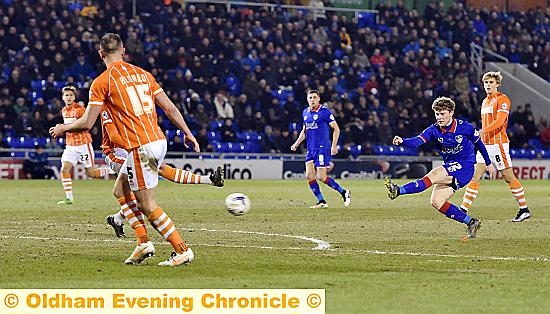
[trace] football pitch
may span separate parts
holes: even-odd
[[[462,241],[466,227],[445,217],[429,206],[430,191],[389,201],[382,181],[340,181],[352,191],[352,204],[344,209],[340,196],[325,185],[321,186],[329,204],[329,209],[308,209],[315,200],[305,181],[227,181],[223,189],[206,186],[179,185],[161,181],[156,200],[171,217],[195,253],[195,262],[183,267],[165,268],[155,265],[169,256],[171,249],[151,227],[147,228],[156,246],[156,255],[140,266],[128,266],[123,263],[135,246],[131,229],[125,224],[126,238],[117,239],[105,220],[106,215],[116,212],[118,204],[111,194],[113,181],[97,180],[73,181],[76,204],[68,206],[55,205],[64,196],[60,181],[0,181],[2,226],[0,230],[0,288],[319,288],[326,289],[326,312],[331,313],[542,313],[550,310],[550,181],[523,181],[533,218],[521,223],[508,222],[517,213],[517,205],[504,181],[482,182],[479,196],[470,212],[483,221],[476,240]],[[224,208],[225,195],[240,191],[250,197],[252,205],[250,213],[244,216],[232,216]],[[461,201],[462,189],[452,200],[455,204]]]

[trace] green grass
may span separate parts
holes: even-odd
[[[0,288],[136,288],[137,281],[150,288],[326,288],[327,313],[466,313],[543,313],[550,307],[550,230],[548,205],[550,186],[549,181],[523,181],[534,217],[521,224],[510,223],[518,208],[504,181],[484,182],[471,213],[484,221],[476,239],[464,242],[465,226],[447,219],[429,206],[429,192],[388,201],[381,181],[343,181],[352,191],[352,205],[345,210],[338,194],[322,186],[330,208],[319,210],[307,209],[315,200],[304,181],[228,181],[224,189],[201,186],[184,186],[162,181],[157,194],[157,201],[173,219],[181,234],[194,249],[196,260],[187,267],[161,268],[155,264],[168,257],[171,247],[149,228],[157,249],[156,256],[142,266],[127,266],[122,263],[135,247],[131,236],[119,241],[104,221],[107,215],[116,211],[117,203],[111,195],[112,181],[74,181],[75,205],[59,206],[54,203],[63,197],[61,183],[53,181],[0,181],[2,196],[0,211],[4,221],[0,231]],[[231,192],[243,192],[251,198],[253,208],[247,216],[233,217],[223,209],[224,197]],[[313,250],[315,243],[290,235],[314,238],[330,242],[330,250]],[[452,200],[459,203],[463,194],[461,190]],[[250,231],[255,233],[238,233],[230,231]],[[127,236],[133,232],[126,226]]]

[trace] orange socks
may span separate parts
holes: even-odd
[[[110,169],[108,168],[96,168],[95,170],[94,168],[94,173],[92,177],[95,178],[102,178],[108,175],[110,171]]]
[[[187,246],[179,234],[170,218],[163,210],[162,208],[158,207],[153,211],[153,213],[147,218],[151,224],[162,236],[165,239],[172,245],[176,253],[180,254],[187,250]]]
[[[66,199],[73,200],[72,185],[71,175],[70,174],[66,175],[65,174],[61,174],[62,178],[61,177],[61,182],[65,191]]]
[[[509,188],[518,203],[520,209],[526,209],[527,205],[526,201],[523,187],[517,178],[516,180],[510,182],[509,184]]]
[[[478,193],[479,187],[479,182],[477,182],[471,181],[467,186],[463,197],[463,201],[461,206],[461,209],[468,211],[473,202],[476,198]]]
[[[144,243],[150,241],[147,235],[147,231],[145,226],[144,217],[143,213],[137,208],[137,203],[133,194],[130,194],[118,199],[118,201],[121,207],[121,211],[128,221],[128,224],[131,226],[135,233],[136,238],[139,244]]]
[[[211,184],[211,181],[208,176],[203,176],[194,174],[189,171],[181,169],[171,167],[165,164],[160,172],[159,170],[159,174],[166,179],[176,183],[185,184]]]

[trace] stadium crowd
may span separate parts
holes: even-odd
[[[0,80],[0,136],[3,147],[7,136],[47,137],[49,127],[61,122],[60,88],[66,84],[74,84],[80,88],[80,99],[86,103],[90,81],[105,68],[98,55],[99,39],[106,32],[119,33],[124,41],[128,60],[153,73],[187,119],[204,151],[218,151],[227,147],[221,144],[241,142],[247,151],[288,153],[301,128],[301,112],[306,106],[306,89],[319,89],[322,101],[334,112],[342,130],[340,158],[350,157],[350,147],[360,147],[360,154],[370,154],[377,143],[389,144],[394,133],[406,137],[420,132],[433,120],[430,105],[435,96],[450,96],[458,102],[455,116],[479,122],[481,101],[485,94],[469,63],[469,43],[474,42],[527,66],[546,80],[550,80],[550,8],[522,12],[468,9],[459,1],[448,7],[436,2],[429,4],[423,12],[405,10],[402,2],[381,2],[375,7],[379,12],[378,21],[368,13],[357,19],[323,10],[269,10],[257,7],[232,8],[227,12],[225,5],[203,4],[188,4],[183,9],[179,3],[166,4],[162,1],[138,1],[138,15],[132,16],[131,0],[87,0],[83,3],[64,0],[3,0],[0,9],[0,59],[2,66]],[[515,104],[510,119],[511,147],[526,147],[531,139],[539,145],[550,145],[550,124],[544,120],[536,121],[529,104]],[[175,127],[159,112],[159,122],[168,135],[172,150],[184,149]],[[92,128],[95,149],[100,148],[100,127]],[[331,6],[328,1],[310,0],[315,7]]]

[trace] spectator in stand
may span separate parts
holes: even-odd
[[[222,135],[222,141],[225,142],[232,142],[236,141],[236,134],[233,128],[233,120],[229,118],[224,119],[224,123],[220,129],[220,131]]]
[[[264,9],[226,10],[223,5],[193,6],[183,7],[174,1],[167,5],[145,2],[138,7],[138,15],[130,18],[128,8],[120,1],[86,1],[84,8],[74,10],[55,0],[47,5],[26,6],[23,11],[18,1],[5,1],[0,6],[2,43],[0,49],[2,64],[11,70],[0,84],[0,99],[7,98],[11,104],[19,97],[27,98],[33,92],[40,92],[48,105],[55,103],[60,82],[70,81],[72,63],[84,52],[89,58],[86,62],[96,73],[104,69],[97,53],[100,33],[118,32],[126,39],[127,57],[137,60],[160,81],[164,81],[163,88],[175,99],[196,93],[204,100],[207,90],[212,96],[227,88],[233,95],[246,94],[254,111],[261,111],[268,121],[273,120],[265,109],[272,104],[271,99],[264,99],[259,89],[254,89],[255,81],[246,81],[247,74],[254,73],[257,81],[265,80],[267,85],[274,89],[281,85],[293,88],[301,104],[305,103],[305,91],[310,88],[318,89],[331,106],[341,106],[348,100],[358,105],[357,98],[371,92],[356,89],[356,84],[365,86],[358,73],[375,75],[379,84],[376,97],[389,114],[389,125],[397,125],[393,112],[401,112],[408,98],[413,99],[415,105],[426,107],[439,92],[466,103],[462,96],[467,84],[458,84],[459,73],[464,72],[470,83],[478,81],[468,61],[470,41],[497,52],[501,52],[528,65],[530,69],[545,79],[550,79],[550,46],[547,39],[548,20],[542,9],[520,12],[513,9],[505,13],[494,10],[465,8],[464,4],[428,4],[421,18],[416,11],[407,11],[402,4],[379,3],[380,19],[373,25],[356,23],[332,13],[326,18],[323,1],[311,1],[312,10],[306,12],[268,11]],[[213,99],[211,108],[205,103],[207,113],[221,119],[236,117],[230,105],[215,106]],[[31,80],[46,80],[43,90],[31,91]],[[78,74],[75,85],[89,86],[89,79]],[[290,112],[286,105],[281,121],[296,119]],[[477,109],[481,101],[470,95],[470,104]],[[360,116],[367,117],[372,109],[368,108],[359,112]],[[239,78],[228,85],[227,77]],[[412,43],[405,54],[402,49],[408,43]],[[143,20],[139,12],[151,14]],[[335,49],[343,51],[344,55],[336,55]],[[349,43],[354,53],[348,52]]]
[[[207,130],[206,127],[201,127],[198,132],[196,136],[197,141],[199,144],[201,148],[201,152],[213,152],[213,145],[209,142],[207,134]]]
[[[217,112],[217,115],[218,119],[233,119],[234,117],[234,112],[233,107],[229,102],[227,97],[225,97],[223,93],[219,92],[220,93],[217,93],[213,101]]]
[[[23,170],[28,180],[29,179],[50,179],[55,178],[54,172],[49,166],[49,155],[44,151],[44,147],[40,145],[35,145],[35,152],[30,152],[28,159],[24,161],[23,166]]]

